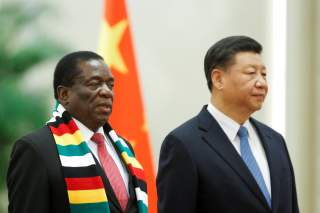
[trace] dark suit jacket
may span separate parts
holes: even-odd
[[[270,209],[263,195],[253,177],[240,156],[231,143],[218,123],[207,110],[205,106],[199,114],[171,132],[165,139],[162,145],[159,162],[159,169],[157,179],[158,201],[158,207],[159,213],[254,213],[299,213],[293,169],[283,137],[272,129],[254,119],[251,118],[250,121],[256,129],[263,144],[270,170],[272,198],[272,209]]]
[[[56,146],[54,139],[48,127],[46,126],[37,131],[21,138],[16,143],[13,149],[7,176],[7,181],[9,201],[9,213],[69,213],[70,211],[66,186],[62,172],[61,163],[60,163]],[[122,212],[120,206],[101,166],[95,158],[98,168],[98,172],[102,177],[108,196],[110,209],[112,213],[118,213]],[[132,213],[138,213],[136,198],[132,182],[132,178],[129,172],[129,188],[130,198],[125,212]]]

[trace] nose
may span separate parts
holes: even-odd
[[[112,89],[110,88],[109,87],[107,84],[101,84],[103,85],[99,88],[99,92],[98,90],[100,96],[103,96],[107,98],[112,98],[114,94]]]
[[[258,75],[255,83],[256,87],[263,88],[263,87],[267,87],[267,82],[266,77],[262,75]]]

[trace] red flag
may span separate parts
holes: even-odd
[[[137,69],[131,35],[129,20],[127,14],[125,0],[105,0],[103,23],[99,47],[99,52],[104,58],[106,62],[109,66],[115,78],[115,82],[114,93],[115,93],[113,111],[110,120],[112,127],[122,136],[129,140],[135,151],[137,159],[142,165],[144,169],[148,186],[149,212],[153,213],[157,213],[157,197],[155,183],[154,169],[150,145],[149,141],[148,128],[144,113]]]

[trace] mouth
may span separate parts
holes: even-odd
[[[262,100],[264,100],[265,96],[265,94],[255,94],[251,96],[254,96],[252,97]]]
[[[106,114],[110,114],[112,110],[112,103],[104,102],[105,103],[101,103],[97,105],[97,108],[101,113]]]

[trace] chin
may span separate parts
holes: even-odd
[[[254,112],[260,110],[262,108],[262,104],[258,104],[260,105],[256,105],[252,106],[252,109]]]
[[[247,105],[248,109],[249,109],[253,112],[254,112],[261,109],[262,107],[262,103],[258,102],[260,103],[254,102],[249,103]]]
[[[99,125],[100,127],[106,124],[108,121],[109,116],[99,116],[96,120],[96,121]]]
[[[110,117],[102,117],[104,118],[100,118],[99,120],[102,125],[103,125],[108,122],[109,118]]]

